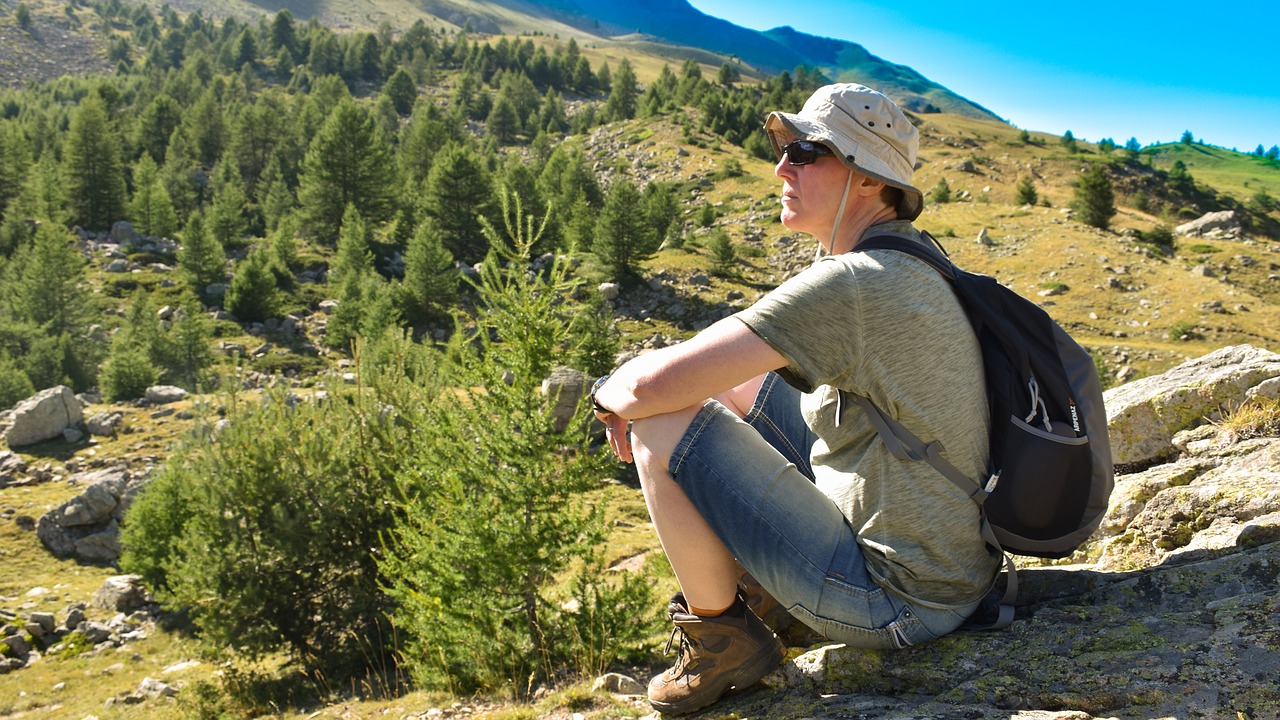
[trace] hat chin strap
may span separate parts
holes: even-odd
[[[840,225],[846,205],[851,186],[853,175],[853,171],[849,169],[846,184],[842,196],[835,218],[830,236],[829,247],[825,248],[828,254],[834,254],[833,250],[836,237],[836,233]]]

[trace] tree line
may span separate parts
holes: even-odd
[[[220,306],[241,322],[259,321],[317,302],[296,280],[305,269],[317,272],[340,303],[325,340],[334,349],[349,350],[354,338],[388,327],[445,323],[459,299],[458,265],[475,265],[491,250],[479,222],[498,223],[498,193],[516,192],[531,215],[550,217],[535,251],[592,253],[610,276],[625,282],[669,234],[679,231],[683,213],[676,184],[638,184],[624,173],[606,182],[573,138],[602,123],[663,115],[677,117],[689,136],[709,132],[767,158],[772,154],[758,126],[767,108],[797,105],[823,78],[803,68],[751,86],[735,85],[737,68],[727,65],[711,80],[690,60],[641,89],[629,61],[593,66],[576,42],[537,37],[486,39],[467,32],[439,33],[418,22],[408,29],[338,34],[314,20],[300,24],[285,10],[252,24],[106,1],[74,8],[98,14],[117,71],[109,76],[58,80],[0,94],[0,287],[9,290],[0,325],[0,405],[35,387],[65,382],[80,390],[94,386],[103,369],[109,397],[126,398],[155,378],[191,385],[211,359],[167,347],[194,343],[171,337],[175,322],[155,331],[106,334],[143,315],[135,306],[120,319],[101,316],[103,303],[85,288],[87,240],[127,219],[143,237],[174,238],[179,248],[169,256],[122,246],[131,261],[176,263],[183,281],[171,288],[109,281],[104,291],[136,305],[181,307],[185,337],[213,333],[200,310]],[[68,299],[54,308],[28,297],[54,281]],[[176,358],[185,356],[195,368],[179,368]]]

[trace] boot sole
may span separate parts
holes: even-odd
[[[679,715],[691,713],[713,704],[731,689],[744,689],[756,683],[782,662],[784,651],[780,644],[775,646],[773,652],[759,656],[756,660],[740,668],[736,673],[728,674],[720,682],[706,688],[703,693],[690,697],[683,701],[669,703],[650,700],[651,707],[664,714]]]

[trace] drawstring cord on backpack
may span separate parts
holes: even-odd
[[[1032,400],[1032,405],[1030,413],[1024,418],[1024,422],[1031,424],[1037,413],[1037,407],[1042,415],[1041,421],[1046,432],[1052,432],[1052,428],[1047,411],[1047,407],[1039,392],[1038,383],[1033,375],[1028,384]]]

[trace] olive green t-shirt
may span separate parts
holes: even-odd
[[[962,607],[980,598],[990,587],[1000,559],[981,539],[978,507],[957,487],[927,463],[896,460],[859,407],[848,401],[837,423],[838,389],[864,395],[925,442],[941,441],[948,461],[978,482],[985,478],[989,424],[980,352],[974,333],[948,281],[921,260],[890,249],[825,257],[735,316],[789,360],[781,375],[804,392],[801,403],[802,417],[818,438],[810,453],[817,486],[837,505],[858,537],[870,573],[880,585],[909,599],[931,606]],[[909,222],[897,221],[872,227],[866,236],[891,233],[922,241]]]

